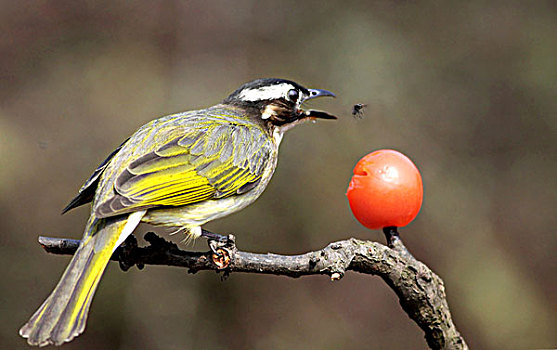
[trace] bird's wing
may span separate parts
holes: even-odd
[[[72,209],[92,201],[94,197],[96,189],[98,185],[100,176],[103,173],[111,159],[118,153],[123,146],[129,139],[128,138],[118,147],[97,167],[93,173],[80,189],[78,193],[71,201],[62,211],[62,215],[63,214]]]
[[[251,190],[260,179],[273,148],[271,137],[262,128],[226,122],[204,123],[198,127],[187,127],[179,137],[174,137],[162,146],[135,159],[119,172],[115,178],[112,194],[96,204],[94,210],[97,217],[107,217],[149,208],[165,206],[182,206],[210,199],[215,199],[238,195]]]

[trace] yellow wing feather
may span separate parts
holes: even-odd
[[[164,206],[182,206],[206,200],[239,195],[253,187],[248,185],[255,183],[261,178],[264,166],[271,151],[271,139],[263,130],[256,127],[251,129],[246,126],[227,122],[223,122],[187,129],[180,137],[176,137],[160,147],[135,159],[115,178],[114,194],[97,205],[95,212],[98,217],[108,217],[142,209]]]

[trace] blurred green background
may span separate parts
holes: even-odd
[[[410,250],[444,279],[454,320],[472,349],[551,348],[557,346],[557,256],[557,51],[557,7],[554,2],[414,1],[140,1],[1,1],[0,8],[0,261],[3,276],[0,294],[0,349],[26,348],[16,332],[49,293],[70,259],[43,253],[36,241],[39,234],[80,238],[89,210],[82,207],[61,217],[59,213],[103,158],[141,125],[157,116],[214,105],[243,83],[259,77],[280,77],[294,80],[306,86],[333,90],[339,98],[314,102],[312,106],[343,116],[336,122],[310,123],[288,132],[282,144],[278,169],[266,192],[255,204],[239,213],[208,225],[208,230],[236,234],[241,250],[293,254],[321,248],[330,242],[351,237],[383,241],[382,233],[363,229],[351,215],[345,195],[354,164],[366,153],[381,148],[395,148],[411,157],[422,171],[426,198],[419,217],[401,233]],[[125,273],[111,263],[94,300],[86,333],[64,348],[77,349],[426,349],[421,330],[403,313],[393,292],[378,278],[350,273],[336,284],[321,276],[292,279],[282,277],[234,274],[224,283],[211,271],[190,275],[180,268],[150,267]],[[349,115],[353,103],[367,103],[366,118],[357,121]],[[206,242],[199,240],[193,249],[206,249]]]

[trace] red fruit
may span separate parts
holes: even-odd
[[[363,157],[355,166],[354,173],[347,191],[347,195],[352,212],[360,223],[370,229],[378,229],[386,227],[401,227],[406,225],[414,219],[420,210],[423,198],[423,189],[421,176],[417,168],[411,160],[401,153],[393,150],[378,150]]]

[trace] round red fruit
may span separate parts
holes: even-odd
[[[356,165],[347,191],[347,195],[352,212],[359,222],[366,227],[372,229],[380,229],[386,227],[400,227],[405,226],[415,218],[420,210],[423,198],[423,187],[420,172],[411,160],[400,152],[392,150],[378,150],[363,157]]]

